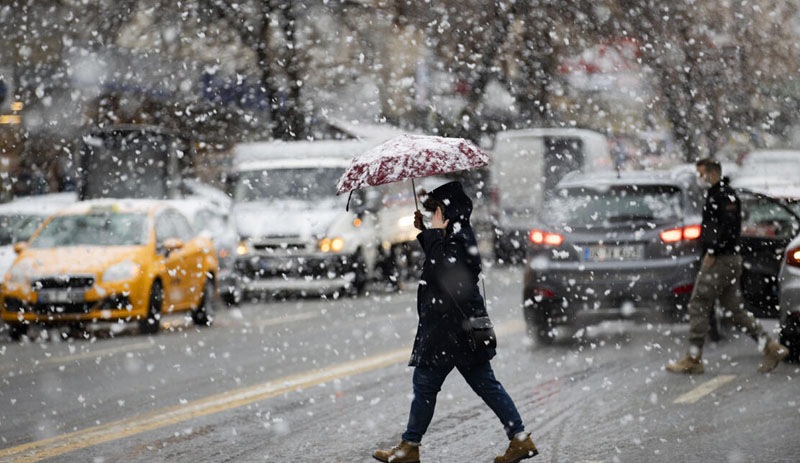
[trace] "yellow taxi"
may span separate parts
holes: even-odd
[[[47,219],[26,243],[16,243],[17,258],[5,277],[0,294],[0,317],[8,324],[11,337],[17,339],[26,334],[31,324],[75,324],[109,321],[138,321],[140,332],[155,333],[159,330],[161,314],[176,311],[190,311],[195,324],[205,326],[213,323],[215,303],[215,280],[218,273],[218,263],[213,244],[208,238],[195,234],[186,217],[165,201],[139,200],[96,200],[79,203]]]

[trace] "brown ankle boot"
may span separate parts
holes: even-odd
[[[771,371],[776,368],[778,364],[788,356],[789,352],[788,348],[776,341],[770,339],[767,343],[764,349],[764,357],[758,370],[762,373],[766,373]]]
[[[682,374],[704,374],[704,367],[701,358],[687,354],[682,358],[675,362],[668,364],[665,368],[667,372]]]
[[[400,444],[390,449],[382,449],[376,450],[373,454],[373,456],[376,460],[387,463],[419,463],[420,459],[419,454],[419,444],[413,444],[404,440]]]
[[[524,433],[518,437],[512,438],[504,455],[495,457],[494,463],[518,463],[524,459],[530,458],[538,455],[538,451],[534,443],[531,438],[529,433]]]

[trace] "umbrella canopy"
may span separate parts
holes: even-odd
[[[337,187],[337,195],[359,189],[409,179],[449,173],[489,165],[489,155],[469,141],[461,138],[452,138],[405,134],[394,138],[362,154],[355,156],[339,181]]]

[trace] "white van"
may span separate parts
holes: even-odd
[[[236,270],[242,281],[244,295],[273,294],[286,291],[305,293],[334,292],[342,290],[349,294],[357,294],[363,291],[367,282],[387,278],[392,270],[388,259],[394,246],[404,240],[414,240],[415,235],[406,230],[413,222],[413,197],[411,206],[381,202],[388,188],[370,188],[354,191],[347,211],[348,195],[336,196],[336,184],[354,156],[371,149],[397,133],[383,130],[376,137],[359,139],[285,142],[279,141],[244,143],[235,146],[235,163],[232,182],[233,214],[240,240],[237,250]],[[395,210],[402,206],[408,218],[398,217]]]
[[[495,228],[494,247],[496,257],[507,262],[515,262],[521,259],[524,251],[531,218],[535,216],[545,197],[569,171],[607,171],[615,169],[609,149],[607,138],[602,134],[591,130],[574,128],[533,128],[497,132],[487,147],[491,154],[490,173],[493,201],[493,216]]]

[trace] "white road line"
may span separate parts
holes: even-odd
[[[676,398],[673,403],[678,404],[684,403],[689,404],[695,403],[705,396],[722,386],[730,382],[736,378],[736,375],[720,375],[707,382],[701,384],[694,389]]]

